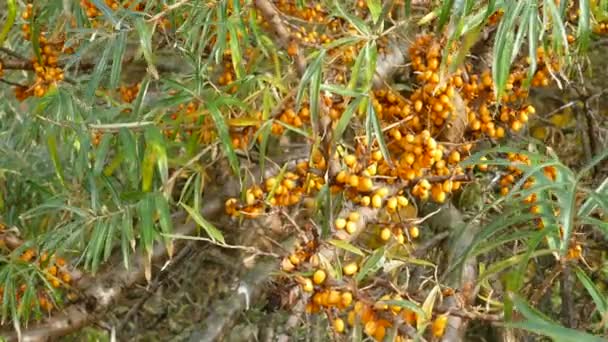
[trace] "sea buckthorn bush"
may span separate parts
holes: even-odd
[[[272,259],[272,270],[260,293],[294,317],[314,317],[327,340],[417,341],[517,340],[540,336],[558,339],[594,341],[607,336],[606,254],[607,122],[602,108],[604,60],[593,53],[601,49],[608,29],[608,10],[603,1],[305,1],[301,0],[139,1],[8,1],[0,34],[0,128],[0,335],[25,339],[40,331],[57,337],[82,327],[71,315],[86,315],[88,321],[101,318],[126,287],[140,281],[159,282],[161,272],[186,248],[180,240],[200,240],[220,248],[241,251],[244,265],[259,262],[260,256]],[[63,315],[68,315],[68,327],[56,328]],[[96,284],[115,275],[119,284]]]

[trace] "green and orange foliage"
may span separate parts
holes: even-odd
[[[337,335],[359,329],[377,341],[394,333],[396,341],[408,341],[412,331],[436,340],[445,335],[450,311],[437,304],[456,294],[439,273],[457,266],[444,264],[447,251],[423,250],[440,232],[429,223],[428,205],[447,211],[469,188],[494,178],[483,194],[483,207],[465,225],[491,223],[494,212],[505,215],[475,236],[475,245],[463,252],[477,256],[493,252],[475,268],[493,271],[501,267],[552,253],[558,263],[582,264],[593,248],[587,247],[583,228],[566,208],[579,206],[566,198],[575,198],[579,175],[543,154],[502,148],[479,152],[482,148],[525,140],[529,123],[540,113],[530,102],[531,90],[559,85],[568,71],[568,53],[584,41],[586,18],[601,28],[602,17],[567,6],[569,20],[563,28],[554,1],[544,1],[541,9],[529,2],[467,2],[464,8],[448,8],[453,2],[441,2],[439,9],[409,7],[409,1],[276,1],[268,3],[277,16],[269,18],[258,1],[179,2],[169,1],[82,1],[66,19],[71,29],[29,25],[30,20],[48,8],[39,2],[25,6],[23,14],[30,80],[10,74],[29,86],[17,88],[17,99],[30,98],[37,112],[27,122],[40,128],[38,145],[45,147],[47,164],[35,170],[48,172],[22,187],[39,186],[37,214],[57,224],[51,229],[22,212],[0,211],[44,242],[59,237],[85,260],[85,268],[95,270],[116,246],[127,264],[134,249],[150,255],[153,243],[164,243],[171,250],[171,213],[185,208],[214,242],[225,242],[221,231],[200,216],[202,195],[211,183],[225,183],[227,164],[241,186],[240,195],[216,193],[224,203],[224,213],[241,223],[270,216],[289,217],[296,243],[280,257],[280,285],[295,289],[308,314],[324,315]],[[19,262],[39,268],[42,280],[3,288],[24,298],[29,296],[48,312],[56,304],[42,285],[70,292],[71,276],[61,259],[39,255],[32,248],[19,254]],[[495,315],[508,306],[508,294],[466,300],[462,309]],[[392,75],[375,72],[395,49],[407,58]],[[65,67],[82,61],[88,48],[109,47],[78,69]],[[519,294],[527,296],[539,283],[520,276]],[[505,227],[511,229],[496,241],[505,243],[505,249],[484,245]],[[130,76],[125,70],[138,62],[145,63],[147,71]],[[414,266],[423,269],[416,279],[404,278]],[[14,174],[31,174],[21,162]],[[398,329],[403,322],[410,326],[409,333]],[[487,293],[494,293],[490,285],[481,283]],[[160,54],[178,55],[175,61]],[[302,71],[297,60],[306,62]]]

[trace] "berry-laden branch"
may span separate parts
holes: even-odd
[[[257,8],[261,11],[264,18],[269,22],[276,33],[281,43],[285,49],[294,50],[292,55],[294,56],[297,70],[300,75],[303,75],[307,67],[306,64],[306,60],[299,48],[297,43],[292,38],[288,30],[283,23],[277,10],[271,2],[267,0],[256,0],[255,3]]]

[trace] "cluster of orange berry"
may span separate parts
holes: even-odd
[[[21,101],[33,95],[41,97],[54,85],[63,80],[64,76],[63,70],[58,64],[58,60],[60,53],[73,53],[73,48],[64,48],[64,40],[60,39],[56,41],[49,41],[43,32],[39,35],[40,58],[33,57],[32,64],[36,77],[33,85],[28,87],[16,87],[15,92],[16,98]],[[28,4],[22,15],[23,20],[27,20],[33,16],[33,4]],[[24,23],[22,29],[25,39],[31,39],[31,29],[29,23]]]
[[[310,118],[310,113],[308,105],[304,105],[296,114],[292,108],[288,108],[279,114],[278,118],[280,121],[298,128],[302,127],[305,123],[309,122]],[[284,131],[284,126],[277,123],[273,123],[271,130],[272,133],[276,135],[281,135]]]
[[[603,21],[596,23],[593,28],[593,32],[597,34],[604,35],[608,33],[608,21]]]
[[[92,19],[101,16],[102,12],[92,2],[88,0],[81,0],[80,4],[85,11],[86,16]],[[136,11],[141,11],[145,9],[145,2],[138,1],[133,7],[134,1],[132,0],[126,0],[122,5],[123,8],[132,9]],[[115,11],[121,7],[120,1],[114,0],[104,0],[105,4],[111,9]]]
[[[276,2],[276,4],[278,10],[290,16],[295,17],[308,22],[313,23],[325,23],[327,20],[327,12],[323,8],[321,4],[311,5],[306,5],[302,8],[298,8],[296,1],[290,0],[280,0]]]
[[[243,215],[246,217],[254,218],[263,213],[266,205],[274,206],[292,206],[302,202],[303,198],[308,194],[319,191],[324,183],[323,178],[314,173],[309,172],[309,164],[304,161],[296,164],[294,172],[288,171],[280,176],[267,178],[264,183],[263,188],[258,185],[254,185],[246,190],[244,203],[240,204],[236,198],[231,198],[226,201],[225,205],[226,213],[232,216]]]
[[[65,259],[45,253],[41,253],[38,258],[36,252],[32,249],[27,249],[20,255],[19,259],[24,262],[31,263],[35,263],[36,267],[40,268],[45,275],[46,280],[55,288],[60,288],[69,289],[72,281],[72,277],[69,271]],[[50,312],[54,307],[54,302],[45,290],[39,290],[36,298],[32,298],[30,304],[33,308],[36,304],[36,299],[38,305],[43,311]],[[27,288],[27,284],[22,284],[16,294],[17,303],[22,300]],[[69,293],[67,299],[75,299],[75,294]],[[0,297],[3,296],[4,289],[0,286]]]
[[[507,166],[508,173],[502,176],[500,182],[501,189],[500,191],[503,196],[509,194],[509,187],[513,185],[522,176],[524,172],[517,164],[530,166],[531,162],[528,156],[516,153],[508,153],[506,158],[514,164]],[[541,205],[535,204],[538,199],[537,193],[531,193],[523,199],[523,203],[530,205],[530,213],[537,215],[543,214],[544,210]],[[583,249],[581,245],[573,240],[568,250],[567,259],[576,260],[581,258]],[[549,181],[555,181],[558,175],[558,171],[556,167],[552,166],[547,166],[543,168],[543,174]],[[526,180],[522,186],[523,189],[528,189],[533,186],[535,182],[535,178],[531,176]],[[543,218],[536,219],[538,229],[543,229],[545,225]],[[553,216],[557,217],[560,214],[559,209],[553,209]],[[563,236],[563,229],[560,225],[560,236]]]
[[[429,122],[433,125],[427,128],[434,134],[444,128],[444,123],[452,117],[454,110],[453,96],[456,88],[463,87],[462,70],[458,69],[446,80],[440,84],[441,80],[439,67],[441,62],[442,45],[433,35],[419,35],[409,48],[409,53],[412,59],[412,69],[420,86],[411,94],[410,98],[414,111],[422,117],[419,120],[408,123],[412,129],[419,131]],[[451,62],[451,56],[448,56],[447,64]]]
[[[364,327],[364,332],[374,340],[382,341],[386,335],[387,329],[391,328],[398,317],[408,324],[415,326],[419,318],[417,312],[395,305],[388,305],[387,301],[398,301],[404,299],[398,294],[384,294],[376,301],[366,297],[356,300],[352,292],[332,285],[337,282],[329,278],[328,273],[323,268],[317,268],[311,277],[296,276],[296,279],[305,293],[312,293],[306,307],[306,313],[317,313],[321,311],[328,312],[332,322],[332,326],[335,332],[340,334],[345,332],[347,324],[352,327],[359,321]],[[447,315],[437,315],[431,325],[431,332],[434,337],[440,337],[444,334],[447,321]],[[347,276],[354,276],[358,271],[358,264],[351,262],[343,266],[342,273]],[[397,341],[408,341],[404,336],[397,334]],[[286,259],[291,264],[290,259]]]
[[[124,85],[120,86],[119,91],[120,96],[122,101],[128,103],[130,103],[134,101],[138,94],[140,90],[141,83],[135,83],[137,84],[129,85]]]

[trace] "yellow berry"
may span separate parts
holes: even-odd
[[[415,239],[415,238],[419,237],[419,228],[415,226],[413,226],[409,228],[409,233],[411,237],[411,238]]]
[[[382,205],[382,197],[377,194],[375,194],[371,199],[371,203],[373,208],[380,208]]]
[[[369,206],[371,202],[371,200],[369,196],[362,196],[360,200],[360,204],[363,206]]]
[[[381,230],[380,237],[383,241],[387,241],[389,240],[391,236],[391,232],[389,228],[384,228]]]
[[[336,318],[333,323],[334,330],[338,333],[340,333],[344,332],[345,326],[345,325],[344,321],[340,318]]]
[[[343,267],[343,272],[344,274],[349,276],[354,274],[358,271],[358,267],[356,263],[355,262],[351,262]]]
[[[344,157],[344,161],[347,166],[352,167],[356,164],[357,159],[355,155],[350,154]]]
[[[347,224],[347,221],[343,218],[339,218],[335,220],[335,225],[336,229],[340,230],[345,228]]]
[[[347,307],[351,305],[353,299],[352,294],[351,292],[343,292],[341,296],[341,304],[343,307]]]
[[[400,207],[406,207],[409,203],[408,199],[404,196],[397,196],[398,204]]]
[[[325,271],[318,269],[320,270],[315,271],[315,272],[313,275],[313,281],[316,285],[320,285],[324,282],[326,278],[326,274]]]
[[[358,187],[359,183],[359,177],[356,175],[351,175],[348,180],[350,186],[353,187]]]
[[[305,278],[303,283],[302,286],[303,291],[308,292],[313,292],[314,288],[312,280],[309,278]]]
[[[392,197],[387,200],[387,204],[386,205],[388,211],[393,212],[397,209],[398,202],[396,197]]]

